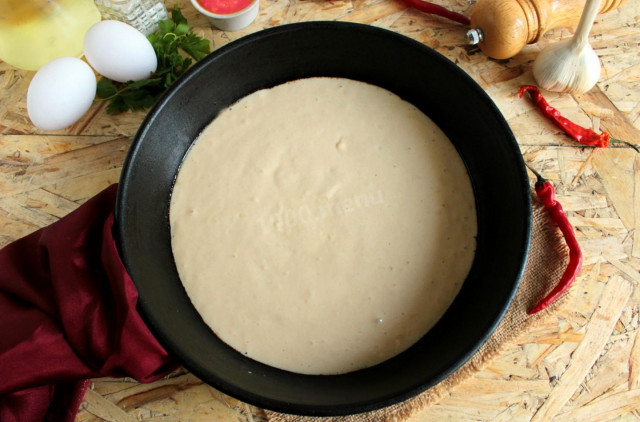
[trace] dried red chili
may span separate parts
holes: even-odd
[[[563,235],[566,243],[569,249],[569,262],[559,282],[538,304],[528,311],[529,315],[534,314],[544,309],[566,292],[575,279],[580,270],[582,263],[582,253],[573,229],[560,203],[555,200],[555,190],[552,184],[544,178],[534,169],[528,166],[531,171],[536,175],[537,179],[535,186],[535,190],[537,195],[543,202],[546,209],[550,214],[552,220],[557,224]]]
[[[610,134],[605,131],[599,134],[592,130],[585,128],[574,123],[561,115],[560,111],[549,105],[537,87],[532,85],[524,85],[519,88],[519,96],[523,97],[524,93],[528,92],[542,114],[550,120],[574,140],[584,145],[594,146],[600,148],[606,148],[610,142],[615,143],[622,143],[633,148],[640,153],[640,147],[631,143],[610,137]]]
[[[470,25],[470,19],[463,15],[456,12],[451,11],[439,5],[434,4],[426,1],[418,0],[402,0],[403,2],[417,10],[425,13],[437,15],[465,25]]]

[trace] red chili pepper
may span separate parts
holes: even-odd
[[[560,203],[555,200],[555,190],[552,184],[532,168],[528,166],[537,177],[537,181],[535,185],[535,190],[538,197],[542,200],[545,207],[550,214],[552,220],[557,224],[563,235],[566,243],[569,249],[569,262],[559,282],[538,304],[528,311],[529,316],[544,309],[566,292],[575,279],[579,272],[582,264],[582,253],[573,229]]]
[[[584,145],[594,146],[600,148],[606,148],[611,140],[612,143],[623,143],[640,153],[640,149],[638,146],[622,140],[611,138],[609,134],[605,131],[599,134],[592,130],[585,128],[574,123],[568,119],[562,116],[558,110],[548,104],[548,103],[540,92],[538,88],[532,85],[524,85],[519,88],[519,96],[523,97],[524,93],[528,92],[542,114],[550,120],[574,140]]]
[[[426,1],[418,0],[402,0],[403,2],[417,10],[425,13],[437,15],[465,25],[470,25],[470,19],[463,15],[456,12],[451,11],[439,5],[434,4]]]

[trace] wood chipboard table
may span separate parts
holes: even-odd
[[[558,198],[567,211],[584,252],[584,265],[567,302],[536,329],[522,334],[489,365],[458,386],[435,405],[413,416],[412,421],[443,420],[578,420],[582,421],[640,420],[640,367],[639,292],[636,287],[640,279],[640,155],[628,148],[591,149],[572,142],[542,117],[529,102],[516,96],[519,85],[533,83],[531,64],[542,47],[571,35],[569,29],[557,29],[545,35],[538,44],[528,46],[511,60],[493,60],[466,44],[464,26],[408,9],[397,0],[262,0],[259,18],[249,27],[239,32],[223,32],[211,29],[186,0],[180,0],[179,4],[197,33],[212,40],[214,48],[261,29],[287,23],[315,20],[338,20],[364,23],[397,31],[430,46],[460,66],[483,87],[500,108],[514,132],[526,161],[544,173],[557,186]],[[68,129],[47,133],[33,127],[26,114],[26,91],[34,72],[20,71],[0,61],[0,247],[60,218],[107,186],[118,181],[122,163],[145,112],[107,116],[104,105],[97,102],[81,120]],[[547,94],[551,104],[582,125],[609,131],[614,137],[640,144],[640,1],[630,0],[619,9],[598,17],[589,39],[602,62],[602,74],[596,87],[584,95]],[[262,411],[218,392],[182,369],[164,380],[144,386],[131,380],[95,379],[77,417],[77,421],[155,421],[266,420]],[[474,1],[452,0],[440,4],[470,16]]]

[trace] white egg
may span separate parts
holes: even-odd
[[[90,66],[80,59],[72,57],[62,57],[49,62],[39,69],[30,83],[27,94],[27,108],[29,116],[34,125],[43,130],[56,130],[64,128],[73,124],[89,109],[95,97],[97,84],[95,75]]]
[[[106,20],[94,24],[86,33],[84,39],[84,54],[90,65],[100,74],[108,78],[119,82],[136,81],[147,78],[157,69],[157,57],[151,44],[143,34],[131,26],[119,21]]]

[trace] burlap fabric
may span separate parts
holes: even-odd
[[[530,252],[521,284],[511,305],[504,318],[490,338],[469,361],[445,380],[417,396],[404,402],[372,412],[340,417],[325,418],[290,415],[267,411],[267,416],[270,422],[361,422],[400,421],[432,404],[437,403],[442,396],[451,390],[458,384],[480,370],[524,331],[529,330],[543,319],[566,299],[566,294],[545,310],[533,316],[528,316],[525,312],[534,305],[559,281],[566,266],[568,255],[566,246],[556,225],[550,221],[548,214],[533,192],[533,220]]]

